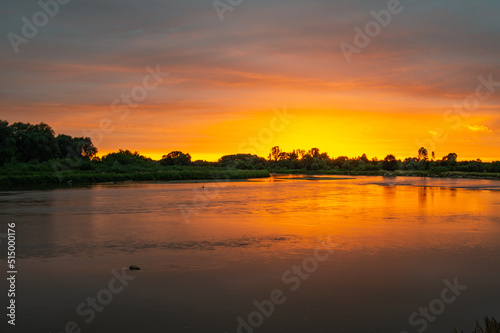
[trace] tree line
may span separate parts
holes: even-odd
[[[297,149],[290,152],[282,151],[278,145],[271,149],[267,159],[262,158],[255,155],[245,154],[239,154],[223,156],[218,162],[222,166],[233,165],[238,168],[243,169],[250,168],[257,169],[262,168],[282,170],[306,170],[317,171],[321,170],[344,171],[379,171],[383,170],[388,171],[402,170],[411,171],[422,171],[426,170],[437,173],[448,171],[479,172],[491,172],[496,173],[500,172],[500,161],[489,163],[485,163],[478,159],[470,161],[457,161],[458,157],[456,153],[450,153],[440,159],[437,159],[434,152],[428,153],[427,149],[422,147],[418,150],[416,157],[409,157],[402,160],[398,159],[392,154],[387,155],[383,160],[378,160],[376,157],[369,159],[366,154],[352,158],[346,156],[330,157],[327,152],[322,152],[317,148],[312,148],[308,150]]]
[[[30,162],[34,163],[47,161],[52,159],[65,158],[69,156],[90,159],[96,155],[98,150],[92,143],[91,139],[87,137],[72,137],[68,135],[61,134],[56,137],[52,128],[43,122],[38,124],[33,125],[29,123],[16,122],[10,125],[7,121],[0,120],[0,166],[9,163],[14,164],[20,162]]]
[[[98,151],[89,137],[73,137],[62,134],[55,136],[54,132],[50,126],[44,123],[34,125],[27,123],[17,122],[10,125],[7,121],[0,120],[0,166],[7,165],[12,166],[21,163],[28,163],[34,165],[50,161],[57,171],[77,169],[81,170],[102,169],[98,166],[109,166],[110,171],[119,172],[129,171],[134,168],[158,168],[172,166],[222,167],[239,169],[281,171],[279,170],[338,171],[346,172],[357,171],[368,172],[401,170],[416,171],[426,170],[437,173],[446,171],[485,172],[500,173],[500,161],[485,163],[480,160],[459,161],[456,153],[450,153],[438,160],[434,152],[429,153],[427,149],[421,146],[415,157],[409,157],[401,160],[390,154],[381,160],[374,158],[369,159],[366,154],[356,157],[350,158],[346,156],[330,157],[327,152],[322,152],[317,148],[312,148],[308,150],[298,149],[287,152],[282,150],[279,146],[272,147],[267,158],[251,154],[234,154],[222,156],[217,162],[209,162],[200,160],[192,161],[191,154],[178,151],[174,151],[162,156],[161,160],[155,161],[136,152],[121,149],[117,152],[110,153],[100,158],[96,156]]]

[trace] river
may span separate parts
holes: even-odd
[[[456,327],[472,331],[475,321],[486,315],[500,315],[500,181],[483,180],[398,177],[274,176],[268,179],[213,183],[130,183],[104,184],[43,190],[13,190],[0,192],[1,244],[0,262],[7,272],[7,223],[15,223],[17,271],[16,292],[16,332],[239,332],[382,332],[450,332]],[[140,271],[127,270],[130,265],[140,266]]]

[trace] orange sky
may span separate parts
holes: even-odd
[[[390,152],[401,158],[416,156],[419,147],[424,146],[439,157],[455,152],[462,159],[500,160],[500,83],[499,4],[491,2],[468,3],[446,1],[403,3],[403,9],[348,63],[340,47],[341,43],[355,44],[355,27],[362,27],[374,19],[369,12],[387,9],[386,1],[340,1],[328,4],[322,1],[275,2],[249,1],[225,13],[222,23],[210,1],[183,3],[164,1],[111,1],[107,4],[71,2],[26,44],[20,44],[17,55],[6,37],[0,52],[0,119],[35,123],[45,121],[58,133],[92,137],[101,154],[122,149],[135,150],[156,159],[173,150],[188,152],[195,159],[215,160],[225,154],[250,153],[267,156],[271,147],[278,145],[285,150],[319,148],[333,157],[344,155],[352,157],[364,154],[381,159]],[[1,17],[4,36],[11,32],[21,34],[21,17],[40,10],[35,2],[31,5],[13,4]],[[481,99],[468,99],[477,104],[467,112],[461,106],[490,75],[491,85],[479,89]],[[124,102],[111,104],[125,94],[139,97],[125,114]],[[276,110],[286,110],[292,116],[284,122],[276,118]],[[169,73],[153,80],[146,67]],[[151,90],[143,90],[145,81],[151,86]],[[93,25],[81,25],[90,18]],[[143,99],[139,91],[147,92]]]

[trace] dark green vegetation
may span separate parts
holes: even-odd
[[[284,152],[278,147],[273,147],[267,159],[252,154],[236,154],[223,156],[216,162],[192,161],[190,154],[177,151],[173,151],[163,157],[159,162],[128,150],[121,150],[99,158],[90,138],[61,135],[55,136],[54,131],[45,123],[34,125],[17,122],[10,125],[5,121],[0,121],[0,185],[31,185],[36,184],[83,183],[132,180],[137,181],[210,180],[255,178],[269,176],[269,172],[299,174],[377,175],[460,177],[500,179],[500,161],[485,163],[479,160],[469,161],[457,161],[457,154],[451,153],[439,160],[435,158],[434,151],[430,156],[425,148],[419,148],[418,157],[410,157],[403,160],[397,160],[394,155],[387,155],[383,160],[369,159],[364,153],[361,157],[350,158],[343,156],[332,158],[315,147],[307,151],[299,149],[291,152]]]
[[[208,180],[220,181],[230,179],[243,179],[265,177],[269,177],[269,173],[265,170],[239,170],[232,168],[223,168],[214,166],[200,167],[189,165],[164,165],[160,162],[154,161],[137,153],[126,150],[120,150],[119,152],[106,155],[101,159],[97,158],[89,159],[85,157],[78,157],[48,160],[44,162],[10,163],[3,165],[0,169],[0,185],[18,185],[64,183],[83,183],[117,181],[159,181]]]
[[[485,327],[483,328],[480,323],[476,320],[476,326],[473,332],[471,333],[500,333],[500,323],[496,321],[492,316],[491,320],[487,315],[484,319],[485,323]],[[454,333],[464,333],[464,331],[460,331],[460,332],[456,329],[455,328]]]
[[[469,161],[457,161],[457,154],[451,153],[439,160],[435,158],[434,152],[429,156],[427,150],[423,147],[418,150],[418,157],[410,157],[403,160],[396,159],[394,155],[387,155],[382,161],[375,158],[369,160],[365,154],[359,157],[351,158],[344,156],[330,158],[327,153],[321,153],[318,148],[313,148],[308,151],[298,150],[287,152],[281,151],[279,147],[272,147],[269,157],[270,162],[274,165],[269,170],[281,173],[335,174],[368,175],[385,175],[416,176],[483,177],[500,178],[500,161],[485,163],[479,160]]]
[[[37,163],[59,158],[64,158],[68,156],[76,156],[82,158],[90,159],[96,155],[97,149],[93,145],[90,139],[81,137],[74,138],[67,135],[61,135],[55,136],[54,132],[50,126],[44,123],[33,125],[26,123],[17,122],[10,125],[5,121],[0,120],[0,166],[7,164],[16,164],[20,162],[24,162]]]
[[[222,181],[230,179],[243,179],[265,177],[269,177],[269,172],[263,169],[259,170],[240,170],[231,166],[226,167],[215,163],[192,163],[190,154],[174,151],[165,156],[159,161],[154,161],[138,153],[125,150],[108,154],[102,158],[96,157],[97,149],[93,145],[90,138],[76,138],[66,135],[55,136],[54,132],[48,125],[43,123],[36,125],[17,123],[10,125],[4,121],[0,121],[0,185],[26,185],[72,183],[84,183],[118,181],[166,181],[205,180]]]

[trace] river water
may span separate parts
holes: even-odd
[[[268,179],[216,183],[121,183],[39,190],[13,190],[0,192],[1,244],[0,263],[7,272],[7,223],[15,222],[17,243],[16,320],[15,332],[242,332],[382,332],[450,332],[456,327],[472,331],[475,321],[486,315],[500,316],[500,182],[487,180],[320,176],[275,176]],[[141,267],[140,271],[128,271],[130,264]],[[8,285],[2,284],[2,294],[6,295]],[[4,313],[1,327],[8,327]]]

